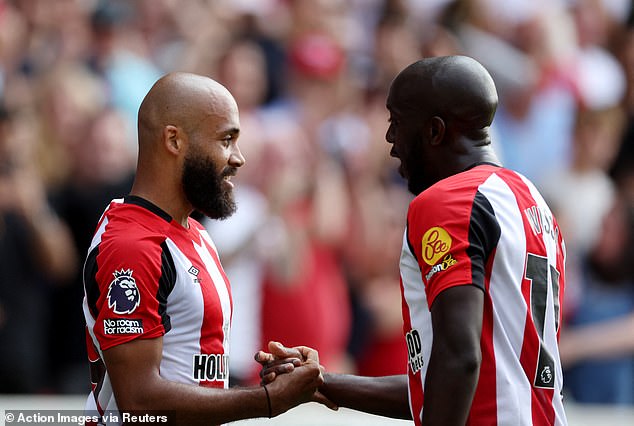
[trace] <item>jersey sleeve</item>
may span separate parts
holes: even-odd
[[[436,297],[445,289],[460,285],[474,285],[484,290],[485,286],[484,280],[488,260],[499,239],[500,228],[491,205],[484,195],[475,189],[471,191],[454,191],[450,192],[432,191],[416,198],[410,206],[408,213],[408,242],[417,259],[421,272],[429,307],[431,307]]]
[[[93,331],[102,351],[117,345],[139,338],[153,338],[163,336],[170,328],[169,318],[166,314],[167,296],[175,281],[175,274],[173,264],[167,245],[163,242],[149,238],[138,240],[121,238],[103,242],[92,250],[87,259],[84,274],[86,285],[86,294],[91,315],[95,320]]]

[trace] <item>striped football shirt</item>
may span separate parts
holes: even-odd
[[[114,419],[118,410],[102,355],[109,348],[137,339],[163,338],[160,375],[167,380],[194,385],[224,388],[228,387],[228,369],[229,337],[232,309],[232,301],[229,282],[220,263],[217,251],[206,230],[194,219],[188,218],[188,228],[173,220],[166,212],[141,197],[129,196],[124,199],[113,200],[102,215],[88,253],[83,272],[85,293],[83,308],[87,326],[87,342],[91,371],[92,391],[87,401],[86,412],[98,413],[105,419]]]
[[[468,425],[566,425],[562,399],[562,371],[558,350],[559,328],[561,323],[564,288],[565,245],[556,219],[534,185],[524,177],[510,170],[486,164],[482,164],[440,181],[416,197],[410,204],[400,261],[404,330],[409,356],[408,370],[410,404],[416,425],[420,425],[424,408],[425,380],[433,339],[430,309],[436,297],[445,289],[461,285],[475,285],[484,292],[483,325],[480,342],[482,359],[477,387],[468,418]]]

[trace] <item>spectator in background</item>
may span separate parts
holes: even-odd
[[[354,370],[358,375],[373,376],[382,376],[406,373],[407,348],[403,339],[398,265],[400,249],[402,242],[402,231],[405,225],[405,208],[411,200],[404,187],[399,183],[372,180],[364,184],[374,184],[375,187],[358,188],[354,195],[354,214],[350,224],[351,228],[350,240],[356,242],[346,247],[346,263],[351,292],[356,304],[354,337],[347,348],[356,361]]]
[[[614,163],[611,168],[610,173],[629,206],[634,206],[634,8],[632,8],[626,25],[621,32],[616,45],[617,55],[624,67],[626,83],[625,92],[623,99],[623,108],[625,116],[625,129],[622,136],[619,150]]]
[[[0,46],[3,46],[0,50],[0,98],[5,98],[7,80],[13,76],[13,71],[20,66],[29,32],[25,18],[18,10],[3,1],[0,1]]]
[[[599,101],[591,95],[597,88],[584,88],[585,94],[577,111],[571,139],[572,143],[571,160],[569,166],[544,175],[542,181],[542,189],[560,218],[562,229],[567,237],[567,260],[568,290],[566,297],[570,313],[575,312],[577,304],[584,304],[587,297],[584,281],[587,272],[585,264],[590,252],[601,236],[603,223],[614,202],[616,195],[616,187],[609,175],[609,171],[619,150],[625,122],[625,116],[619,104],[621,96],[615,96],[607,103],[606,99]],[[607,77],[618,86],[622,75],[618,73]]]
[[[634,259],[630,248],[634,242],[634,218],[632,209],[621,196],[615,198],[605,215],[594,243],[584,259],[583,270],[580,276],[583,297],[568,318],[568,323],[561,337],[561,356],[565,370],[566,386],[572,398],[578,403],[619,404],[634,404],[634,288]]]
[[[32,107],[37,111],[39,123],[39,147],[42,151],[42,165],[47,185],[54,189],[74,179],[72,172],[74,167],[81,167],[73,164],[76,157],[75,151],[85,143],[86,129],[89,123],[107,103],[105,83],[79,62],[65,62],[57,65],[40,77],[39,84],[32,89]]]
[[[575,20],[579,47],[576,57],[576,79],[579,103],[572,135],[571,160],[569,167],[546,175],[543,181],[544,190],[558,212],[564,232],[568,239],[567,273],[569,278],[567,300],[569,308],[561,339],[562,356],[566,377],[566,387],[572,398],[581,403],[632,403],[634,380],[634,350],[624,351],[628,344],[627,335],[634,331],[628,320],[634,311],[631,263],[627,249],[634,225],[629,217],[631,209],[624,197],[626,193],[613,177],[621,174],[627,161],[627,146],[622,142],[627,128],[627,110],[623,108],[629,101],[626,70],[631,66],[622,59],[627,56],[624,43],[614,54],[609,50],[616,21],[607,8],[607,3],[585,0],[576,3],[571,10]],[[619,171],[610,175],[611,168]],[[622,336],[615,336],[619,328]]]
[[[10,69],[11,73],[17,71],[29,77],[36,79],[46,74],[60,64],[81,62],[93,47],[90,38],[90,32],[88,15],[90,10],[83,2],[76,0],[63,0],[52,2],[37,0],[18,0],[2,2],[9,15],[16,12],[22,17],[28,30],[20,42],[20,55],[19,60],[11,64],[16,68]]]
[[[269,250],[262,299],[262,348],[270,340],[308,344],[320,349],[321,363],[338,372],[349,368],[346,350],[350,329],[350,307],[347,282],[340,256],[347,237],[346,227],[349,216],[349,196],[342,167],[328,152],[320,133],[326,121],[346,108],[344,82],[346,69],[345,54],[337,38],[332,36],[333,27],[339,20],[326,20],[323,15],[306,13],[311,2],[301,1],[292,4],[293,24],[290,30],[287,70],[288,88],[281,100],[266,110],[267,119],[281,115],[283,123],[299,135],[290,143],[273,139],[273,152],[278,154],[269,163],[266,193],[269,199],[271,213],[280,219],[276,240],[277,244]],[[319,1],[316,8],[335,15],[343,13],[336,2]],[[286,319],[290,316],[296,319],[290,323]]]
[[[365,90],[356,83],[357,92],[350,89],[352,102],[346,102],[341,112],[328,119],[322,127],[320,140],[324,150],[342,166],[350,203],[347,239],[355,243],[342,246],[342,254],[353,312],[351,335],[347,350],[354,363],[350,370],[362,375],[375,376],[406,373],[406,364],[392,361],[406,357],[406,348],[402,338],[402,327],[397,268],[399,247],[402,241],[402,228],[405,224],[405,211],[394,206],[406,206],[410,199],[403,181],[395,172],[395,160],[385,155],[385,92],[393,76],[388,74],[417,58],[419,46],[412,20],[403,6],[397,2],[387,2],[376,18],[377,29],[372,34],[372,63],[381,65],[369,70]],[[360,71],[352,69],[353,76]]]
[[[31,114],[24,112],[9,112],[0,105],[0,340],[0,393],[31,393],[45,391],[51,384],[49,371],[56,367],[47,357],[47,335],[66,328],[71,324],[50,322],[47,315],[49,309],[47,295],[51,288],[67,281],[78,267],[78,261],[69,230],[64,222],[60,220],[49,205],[39,172],[34,149],[37,142],[36,125]]]
[[[290,161],[279,163],[271,183],[271,212],[281,219],[279,232],[276,236],[277,243],[269,252],[262,305],[262,344],[274,339],[291,342],[310,342],[323,350],[322,363],[336,370],[344,368],[343,359],[349,331],[350,318],[347,286],[338,256],[338,249],[343,242],[348,203],[341,171],[334,163],[323,160],[323,154],[308,145],[302,150],[294,148],[294,157],[287,156]],[[295,319],[289,323],[289,316]]]
[[[152,60],[150,47],[147,40],[141,31],[142,27],[142,16],[128,2],[116,1],[99,1],[91,17],[91,29],[95,48],[92,57],[88,58],[93,70],[104,79],[108,92],[108,97],[110,104],[123,113],[129,123],[126,128],[129,132],[126,139],[131,149],[136,149],[134,127],[137,121],[138,106],[153,83],[160,77],[162,73]]]
[[[573,136],[573,146],[572,159],[570,167],[553,172],[544,176],[544,191],[559,213],[565,233],[569,236],[571,256],[578,254],[585,256],[591,247],[596,243],[605,214],[610,210],[615,196],[615,186],[608,173],[618,151],[624,122],[623,111],[617,106],[604,109],[581,108],[577,114]]]
[[[560,1],[500,2],[485,0],[458,0],[447,8],[442,19],[454,33],[464,52],[480,61],[490,70],[498,86],[501,101],[493,126],[496,137],[494,143],[505,165],[525,175],[539,185],[544,175],[567,164],[569,159],[570,133],[576,106],[574,88],[566,74],[568,63],[568,51],[573,46],[569,34],[571,22]]]
[[[70,175],[74,178],[68,180],[55,191],[51,198],[56,212],[67,223],[72,235],[76,252],[83,254],[87,253],[97,223],[106,205],[113,199],[121,198],[129,193],[133,181],[136,156],[130,148],[128,122],[125,116],[118,111],[110,108],[105,108],[96,112],[86,125],[80,141],[67,153],[71,161]],[[66,324],[64,328],[54,328],[50,334],[49,358],[55,367],[54,372],[58,390],[65,393],[87,393],[86,382],[87,357],[85,349],[85,326],[80,303],[84,295],[81,268],[77,268],[65,285],[50,292],[50,323],[55,324]]]

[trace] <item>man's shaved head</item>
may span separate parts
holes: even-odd
[[[391,155],[401,159],[400,173],[407,179],[410,191],[417,194],[441,179],[464,170],[468,167],[481,162],[499,163],[492,149],[489,130],[497,108],[498,98],[493,79],[484,67],[472,58],[460,56],[426,58],[411,64],[398,74],[391,85],[386,105],[390,113],[390,126],[386,135],[387,141],[392,144]]]
[[[138,117],[138,126],[140,150],[144,150],[144,146],[158,139],[165,126],[170,125],[179,127],[188,133],[194,130],[200,122],[211,115],[220,114],[224,108],[236,108],[234,99],[228,90],[219,83],[209,78],[191,73],[177,72],[168,74],[157,81],[150,90],[144,99],[140,107]]]
[[[395,103],[400,109],[419,112],[423,111],[432,115],[436,115],[446,120],[452,120],[465,132],[469,133],[490,126],[496,110],[498,101],[496,89],[492,78],[485,68],[472,58],[462,56],[424,58],[412,64],[403,70],[395,79],[392,86],[388,103]]]
[[[245,162],[237,144],[240,129],[238,107],[231,93],[222,85],[208,77],[182,72],[169,73],[157,81],[146,95],[139,109],[138,120],[139,153],[137,170],[133,192],[149,199],[164,200],[163,206],[171,206],[175,199],[180,200],[176,211],[182,223],[186,223],[185,218],[193,208],[212,218],[226,218],[236,209],[233,197],[231,178]]]

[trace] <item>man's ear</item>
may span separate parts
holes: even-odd
[[[177,155],[180,153],[183,148],[182,134],[179,128],[175,126],[171,125],[166,125],[163,130],[163,141],[166,148],[170,153]]]
[[[443,119],[437,116],[434,116],[430,119],[429,134],[430,145],[439,145],[442,141],[444,137],[446,127]]]

